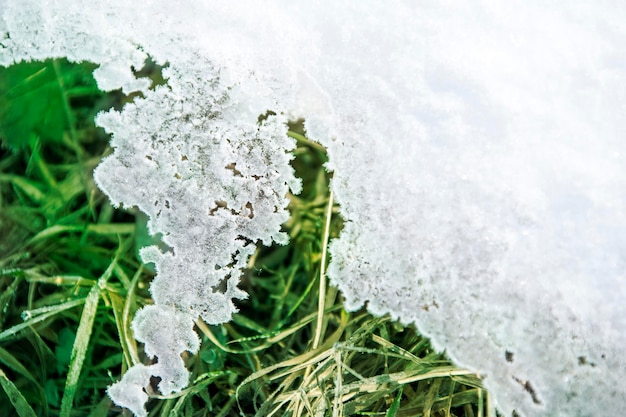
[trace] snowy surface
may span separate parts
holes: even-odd
[[[260,188],[272,195],[279,209],[288,186],[296,188],[285,153],[291,146],[280,129],[286,117],[305,117],[309,136],[328,147],[335,194],[347,222],[340,238],[332,243],[331,281],[343,291],[350,309],[365,305],[376,314],[389,313],[405,322],[413,322],[459,364],[482,373],[499,409],[509,416],[515,409],[524,416],[618,414],[625,413],[626,343],[626,147],[626,7],[620,2],[477,1],[466,5],[443,1],[385,3],[373,2],[282,3],[232,2],[217,5],[206,2],[111,2],[99,5],[78,1],[68,10],[67,1],[0,1],[0,64],[56,56],[98,62],[96,77],[102,89],[143,90],[146,97],[121,112],[99,116],[98,122],[113,133],[116,151],[95,174],[114,202],[139,206],[151,216],[152,231],[167,234],[187,230],[207,237],[227,224],[229,239],[205,238],[215,251],[200,255],[172,235],[173,254],[147,249],[145,260],[187,254],[195,263],[211,265],[211,278],[160,269],[158,274],[177,277],[159,281],[180,290],[192,285],[199,294],[208,294],[219,277],[217,265],[235,270],[244,264],[251,247],[231,239],[242,227],[251,241],[279,240],[280,216],[258,213],[253,198]],[[170,67],[168,86],[154,91],[131,75],[130,66],[140,67],[147,54]],[[244,296],[234,287],[209,295],[221,301],[204,317],[215,323],[228,319],[233,311],[230,296]],[[156,302],[180,310],[190,309],[158,285],[153,290]],[[257,132],[255,117],[271,109],[279,115]],[[178,189],[175,175],[185,168],[195,187]],[[205,140],[210,159],[183,147]],[[184,211],[165,216],[165,202]],[[164,158],[157,171],[146,155]],[[228,210],[212,211],[216,201],[227,201]],[[193,351],[190,335],[178,348]],[[243,177],[223,168],[234,162]],[[249,201],[255,209],[253,219],[246,210]],[[268,179],[259,185],[257,171]],[[240,262],[227,263],[238,252]]]

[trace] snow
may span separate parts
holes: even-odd
[[[151,231],[174,234],[176,228],[205,236],[232,220],[232,212],[204,216],[211,204],[222,199],[244,219],[221,240],[206,238],[216,249],[207,256],[189,249],[187,258],[211,266],[242,252],[234,270],[243,266],[252,248],[231,240],[241,227],[252,241],[285,241],[277,232],[284,217],[268,215],[251,225],[242,208],[259,188],[268,191],[282,208],[287,187],[298,188],[290,170],[283,125],[286,117],[305,117],[308,135],[328,148],[334,191],[346,223],[340,238],[332,242],[329,277],[342,291],[351,310],[366,304],[370,311],[414,323],[459,364],[483,374],[497,406],[507,416],[516,410],[523,415],[587,416],[601,409],[607,414],[623,414],[626,326],[626,185],[624,123],[626,109],[626,6],[614,1],[548,3],[540,1],[414,2],[381,3],[377,2],[231,2],[224,4],[195,1],[173,4],[163,1],[103,4],[4,0],[0,32],[0,64],[59,55],[102,64],[95,74],[102,89],[142,90],[146,98],[97,118],[112,134],[116,153],[95,173],[100,185],[115,203],[139,206],[151,216]],[[147,55],[170,66],[168,86],[151,91],[143,80],[134,80],[129,67],[139,67]],[[161,267],[159,274],[175,277],[162,282],[201,293],[216,280]],[[212,323],[227,320],[234,311],[229,298],[245,296],[233,285],[227,294],[213,294],[219,306],[205,315]],[[244,181],[223,168],[231,162],[267,176],[267,182]],[[195,167],[184,166],[179,156],[191,154],[202,137],[210,141],[211,158],[194,155]],[[193,216],[159,215],[153,203],[167,200],[171,206],[197,210]],[[146,259],[182,256],[185,236],[171,237],[175,255],[145,250]],[[157,304],[188,308],[161,290],[157,281],[152,291]],[[256,117],[270,109],[279,115],[260,131],[254,132]],[[144,156],[152,133],[160,139],[148,151],[164,160],[158,169]],[[189,175],[197,185],[178,190],[173,174]],[[216,179],[219,185],[204,190],[203,174]],[[534,398],[520,381],[529,381],[536,394]],[[136,187],[139,178],[149,186]]]

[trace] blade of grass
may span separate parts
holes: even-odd
[[[453,378],[452,380],[451,378],[450,385],[448,396],[448,401],[445,410],[445,417],[451,417],[451,412],[453,395],[456,384],[456,383]]]
[[[37,417],[34,411],[30,406],[22,394],[19,390],[8,378],[2,369],[0,369],[0,384],[4,390],[17,413],[21,417]]]
[[[87,417],[107,417],[109,413],[111,406],[111,401],[109,397],[105,395],[102,399],[92,410]]]
[[[97,311],[101,291],[106,288],[107,281],[112,275],[115,268],[118,264],[119,259],[127,250],[130,245],[131,239],[124,242],[120,241],[114,258],[102,275],[98,280],[97,284],[93,286],[85,301],[85,306],[82,313],[73,348],[70,362],[70,366],[67,378],[61,405],[60,417],[69,417],[73,404],[73,400],[78,388],[78,382],[91,336],[94,321]]]
[[[8,351],[1,347],[0,348],[0,361],[9,368],[21,375],[36,385],[41,388],[38,381],[36,379],[21,362],[17,359]]]
[[[235,391],[235,395],[239,403],[239,393],[242,388],[251,382],[266,376],[277,371],[276,375],[272,375],[272,379],[277,379],[292,373],[309,368],[314,364],[320,362],[333,355],[333,351],[332,347],[339,339],[345,330],[347,322],[347,315],[342,314],[340,322],[337,329],[324,343],[314,350],[310,350],[300,355],[276,364],[262,368],[247,377],[240,383]],[[240,403],[238,408],[242,409]]]
[[[74,117],[71,109],[69,100],[66,93],[66,87],[65,82],[59,60],[54,60],[52,63],[56,80],[61,98],[61,101],[63,108],[64,115],[66,119],[66,125],[68,126],[70,138],[73,144],[75,144],[77,149],[82,149],[78,145],[75,123]],[[80,161],[80,155],[77,155],[77,156]]]
[[[32,146],[32,154],[29,162],[29,166],[31,162],[33,166],[36,167],[41,176],[45,182],[47,187],[53,189],[57,189],[58,185],[56,180],[52,174],[48,165],[43,157],[41,153],[41,143],[37,142],[35,146]]]
[[[31,200],[36,203],[42,203],[45,199],[45,193],[41,191],[42,185],[34,181],[27,179],[17,175],[7,174],[0,174],[0,182],[9,182],[20,189]]]
[[[5,316],[10,300],[14,297],[21,278],[17,276],[13,281],[0,295],[0,326],[2,326],[4,322]],[[0,271],[0,276],[6,275],[2,273],[4,271]]]
[[[61,275],[47,276],[40,274],[35,271],[28,271],[27,280],[30,283],[42,283],[59,286],[73,286],[90,287],[94,285],[96,281],[92,279],[85,278],[79,275]]]
[[[435,368],[431,371],[425,373],[421,373],[421,369],[419,372],[415,373],[400,372],[394,375],[398,376],[397,382],[400,384],[404,384],[411,383],[417,381],[429,379],[433,378],[450,377],[460,375],[474,375],[477,373],[467,370],[458,368],[454,366],[442,366]]]
[[[139,363],[139,356],[136,342],[132,336],[132,330],[130,326],[130,315],[131,307],[135,302],[135,289],[143,270],[143,266],[140,266],[129,285],[124,304],[122,316],[122,328],[131,331],[125,331],[125,344],[132,360],[130,363],[134,364]]]
[[[59,234],[69,232],[81,232],[92,233],[100,235],[121,235],[132,234],[135,230],[135,225],[133,224],[119,223],[121,224],[90,224],[85,226],[81,225],[72,226],[58,225],[52,226],[41,231],[30,240],[29,244],[33,244],[38,241],[48,239]]]
[[[400,402],[403,394],[404,386],[403,384],[398,391],[398,392],[393,402],[387,411],[385,415],[385,417],[396,417],[400,406]]]
[[[435,402],[439,395],[439,390],[443,381],[443,378],[434,378],[431,387],[427,393],[424,402],[424,406],[423,413],[424,417],[430,417],[431,415],[433,406]]]
[[[335,349],[335,362],[337,366],[337,371],[335,375],[335,394],[333,400],[333,417],[337,417],[341,411],[342,413],[344,404],[340,401],[341,394],[343,390],[343,373],[344,367],[341,353],[339,349]]]
[[[332,213],[333,203],[333,193],[331,190],[330,194],[327,209],[323,241],[322,242],[322,255],[320,269],[320,276],[318,304],[318,315],[315,334],[312,349],[316,349],[320,343],[324,328],[324,316],[326,292],[326,278],[325,274],[327,255],[327,251]]]
[[[0,333],[0,341],[7,339],[13,336],[22,330],[61,312],[79,305],[85,302],[84,297],[79,299],[70,301],[53,306],[40,308],[36,310],[24,311],[23,315],[26,317],[33,315],[33,313],[39,313],[36,317],[29,319],[24,322],[14,326]],[[41,310],[47,310],[44,312]]]
[[[73,348],[68,375],[62,399],[60,417],[69,417],[73,404],[73,400],[78,388],[78,381],[85,357],[92,331],[94,321],[100,296],[100,289],[99,285],[94,285],[86,299]]]
[[[323,153],[327,153],[324,147],[318,143],[311,140],[307,138],[303,135],[298,133],[291,130],[289,130],[286,135],[292,138],[299,142],[317,150]]]

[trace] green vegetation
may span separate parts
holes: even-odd
[[[143,220],[129,212],[113,209],[94,184],[91,173],[107,149],[108,137],[91,122],[96,112],[132,100],[118,93],[101,94],[90,76],[93,65],[72,65],[62,60],[18,65],[0,71],[0,135],[3,145],[0,161],[0,411],[16,416],[106,416],[124,413],[107,398],[105,390],[135,361],[149,361],[133,338],[130,323],[136,310],[151,301],[148,290],[152,272],[142,266],[136,255]],[[304,184],[303,194],[291,197],[291,220],[284,226],[292,238],[289,245],[258,249],[240,286],[251,296],[238,304],[240,311],[231,322],[217,327],[196,323],[203,342],[200,352],[184,358],[193,375],[188,389],[165,398],[151,389],[150,416],[351,416],[485,416],[488,398],[477,375],[453,366],[410,326],[402,326],[386,317],[376,318],[363,311],[346,313],[335,288],[327,286],[323,271],[328,259],[327,242],[340,233],[342,222],[329,190],[329,175],[322,167],[327,158],[323,148],[307,140],[301,123],[294,122],[290,134],[298,143],[293,165]],[[142,74],[159,81],[159,69],[151,67]]]

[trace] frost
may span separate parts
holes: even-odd
[[[181,355],[185,352],[197,353],[200,342],[192,327],[198,317],[211,324],[226,323],[237,310],[232,300],[245,298],[246,294],[237,287],[241,273],[259,241],[266,245],[287,242],[287,235],[279,230],[287,219],[288,191],[299,193],[300,185],[289,163],[295,142],[286,135],[287,128],[285,115],[272,115],[259,122],[257,117],[275,103],[259,100],[260,107],[242,105],[233,97],[242,84],[206,58],[201,57],[190,43],[180,53],[167,56],[166,85],[149,89],[149,81],[134,78],[131,68],[141,68],[147,56],[134,33],[123,31],[133,25],[119,25],[121,17],[129,18],[139,11],[121,8],[87,16],[79,8],[61,14],[58,8],[67,8],[66,2],[51,2],[42,8],[37,1],[9,4],[2,21],[10,26],[8,35],[3,38],[3,64],[25,59],[65,56],[74,61],[89,60],[100,65],[94,74],[100,87],[107,90],[119,88],[126,92],[141,90],[142,96],[119,112],[113,110],[98,115],[97,123],[111,133],[114,153],[105,158],[94,172],[95,181],[116,206],[137,207],[149,216],[148,229],[154,235],[160,234],[167,251],[155,246],[142,248],[143,261],[155,263],[157,274],[150,288],[155,304],[137,312],[132,325],[135,336],[143,345],[147,356],[157,362],[151,365],[136,364],[107,392],[117,404],[129,408],[138,416],[145,415],[143,405],[149,396],[145,391],[151,375],[160,378],[158,389],[165,396],[187,387],[189,376]],[[156,60],[162,59],[159,48],[174,42],[169,38],[154,38],[150,51]]]
[[[194,317],[175,308],[170,308],[157,305],[150,305],[137,312],[132,325],[135,336],[138,341],[145,343],[144,348],[147,355],[152,358],[158,358],[158,363],[150,367],[156,368],[151,375],[158,375],[162,378],[159,384],[159,390],[165,395],[180,391],[188,384],[189,374],[181,357],[181,353],[186,352],[197,353],[200,343],[198,336],[193,329],[194,323]]]
[[[333,178],[332,187],[347,222],[340,238],[332,243],[331,280],[341,289],[351,310],[365,305],[375,314],[389,313],[405,322],[413,322],[459,364],[480,372],[503,414],[587,416],[599,409],[610,415],[624,414],[626,364],[623,347],[626,340],[626,143],[623,136],[626,108],[626,35],[623,4],[609,1],[552,5],[539,1],[479,1],[468,5],[433,2],[383,4],[376,2],[329,2],[323,5],[294,2],[209,4],[205,2],[79,2],[0,0],[0,64],[56,56],[96,62],[98,84],[107,89],[141,90],[144,96],[122,110],[101,115],[97,122],[113,134],[114,152],[95,173],[99,184],[116,204],[136,205],[149,215],[151,232],[161,232],[171,252],[147,247],[141,256],[157,265],[158,275],[152,287],[157,313],[181,315],[180,343],[170,340],[172,350],[152,350],[171,361],[147,368],[171,376],[163,390],[176,390],[187,376],[180,366],[180,352],[197,349],[190,331],[195,316],[214,323],[228,320],[235,309],[231,299],[245,296],[235,285],[255,242],[286,241],[278,227],[286,218],[284,197],[289,187],[298,190],[285,153],[294,145],[284,137],[285,115],[306,117],[308,134],[328,148]],[[131,74],[149,56],[168,67],[166,85],[152,89]],[[142,368],[132,368],[121,381],[143,392]],[[255,121],[270,108],[278,114],[259,126]],[[138,401],[116,397],[140,416]],[[150,340],[149,327],[135,324],[138,336]]]
[[[108,389],[109,396],[119,405],[129,409],[138,417],[148,416],[144,406],[148,399],[148,395],[145,390],[152,372],[149,367],[141,364],[137,364],[126,372],[123,380],[111,385]]]
[[[155,304],[138,312],[133,322],[133,329],[137,340],[144,342],[146,355],[159,360],[150,367],[151,375],[160,376],[159,391],[165,395],[182,390],[190,378],[180,355],[185,351],[196,353],[200,342],[193,328],[195,318],[200,317],[209,324],[226,323],[237,310],[232,300],[245,298],[246,294],[236,287],[241,273],[258,240],[269,246],[272,242],[286,243],[287,237],[279,228],[288,219],[286,195],[290,188],[297,193],[300,187],[289,164],[291,157],[287,152],[295,145],[286,135],[286,120],[279,116],[270,116],[260,123],[254,118],[245,122],[245,116],[228,97],[232,86],[222,82],[219,72],[209,61],[196,59],[182,63],[172,61],[163,72],[169,83],[144,93],[144,97],[126,106],[122,112],[111,111],[98,116],[97,123],[113,134],[112,145],[116,152],[104,160],[94,172],[94,179],[115,205],[136,206],[149,216],[148,229],[153,234],[161,234],[163,243],[171,250],[163,252],[156,246],[143,248],[140,255],[146,263],[154,262],[158,274],[150,286]],[[112,399],[120,405],[125,405],[117,391],[109,391]],[[121,383],[127,384],[125,375]]]

